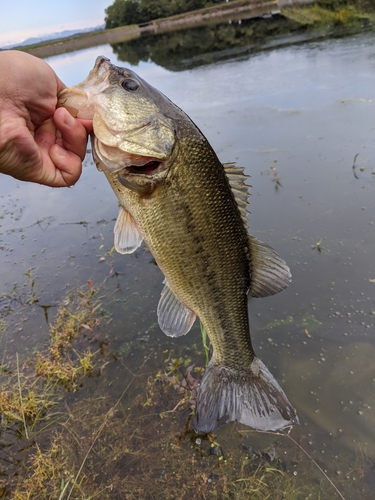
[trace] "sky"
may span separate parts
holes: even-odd
[[[104,23],[105,12],[105,8],[112,4],[114,0],[61,0],[57,1],[49,0],[0,0],[0,47],[21,42],[31,37],[37,37],[65,30],[86,28],[99,26]]]

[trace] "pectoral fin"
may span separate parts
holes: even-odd
[[[191,329],[196,317],[195,313],[186,307],[174,294],[166,283],[161,295],[157,310],[158,320],[161,330],[167,335],[171,337],[179,337],[185,335]]]
[[[250,262],[251,284],[248,295],[252,297],[265,297],[276,294],[285,289],[291,283],[291,276],[290,269],[282,258],[268,245],[249,235],[250,255]]]
[[[121,207],[115,224],[114,231],[114,244],[116,251],[122,254],[128,254],[132,253],[141,245],[143,238],[139,232],[138,228],[133,218],[125,208]]]

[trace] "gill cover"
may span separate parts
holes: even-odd
[[[106,57],[100,56],[96,60],[94,67],[84,81],[79,84],[64,90],[59,94],[59,106],[65,106],[75,117],[93,120],[93,147],[96,163],[99,169],[108,172],[117,172],[125,168],[133,166],[143,166],[151,161],[164,162],[171,156],[175,143],[175,135],[173,122],[164,111],[170,101],[131,70],[115,66]]]

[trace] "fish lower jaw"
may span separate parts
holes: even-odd
[[[162,162],[152,161],[141,166],[134,166],[126,167],[116,174],[117,179],[123,186],[136,192],[140,195],[150,195],[155,189],[159,183],[165,179],[168,173],[167,166]]]
[[[166,168],[165,162],[160,162],[162,161],[156,160],[151,159],[144,164],[138,165],[131,165],[125,168],[123,171],[125,175],[130,174],[134,174],[138,176],[144,176],[151,177],[161,172],[165,171],[167,167]]]

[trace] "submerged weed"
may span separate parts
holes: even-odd
[[[108,247],[102,234],[100,234],[100,237],[103,243],[100,245],[99,250],[103,250],[105,251],[104,255],[100,256],[99,257],[99,262],[103,262],[105,261],[109,262],[110,268],[109,276],[111,277],[114,276],[118,276],[120,273],[117,272],[114,265],[114,257],[115,247],[113,246],[110,248]]]
[[[276,441],[279,435],[271,436],[271,445],[264,451],[255,452],[248,446],[239,446],[243,439],[240,431],[223,441],[212,434],[197,437],[195,433],[189,430],[181,433],[186,419],[186,411],[180,406],[172,412],[164,413],[165,403],[173,398],[169,382],[160,378],[155,381],[149,380],[149,404],[145,405],[145,394],[139,394],[132,402],[131,409],[125,401],[128,386],[117,401],[102,397],[76,403],[75,410],[57,430],[49,448],[43,452],[37,448],[31,459],[26,482],[17,489],[17,500],[35,499],[84,500],[98,497],[102,500],[138,498],[142,499],[185,500],[205,498],[268,500],[320,498],[320,485],[307,485],[303,473],[297,477],[293,472],[293,464],[300,460],[288,449],[289,461],[285,461],[284,454],[285,446]]]
[[[205,362],[206,366],[207,366],[209,362],[210,342],[209,337],[208,339],[207,333],[201,321],[200,323],[200,327],[202,339],[202,343],[205,355]]]
[[[65,469],[66,458],[61,447],[57,446],[53,440],[56,429],[67,416],[66,410],[61,407],[62,389],[76,389],[81,378],[92,373],[95,368],[94,358],[101,350],[91,350],[90,345],[99,323],[100,304],[93,286],[89,281],[87,289],[81,289],[65,298],[57,313],[54,323],[50,327],[50,345],[45,351],[36,353],[33,358],[20,365],[17,352],[13,361],[5,349],[0,372],[0,498],[8,498],[12,492],[15,500],[61,498],[62,492],[71,478]]]
[[[106,364],[115,363],[116,374],[125,385],[117,399],[95,385],[91,385],[85,399],[73,397],[68,399],[62,387],[77,389],[82,376],[95,372],[99,351],[90,348],[97,333],[100,308],[94,288],[89,284],[88,290],[69,295],[63,302],[51,327],[50,346],[33,360],[20,366],[9,364],[7,370],[0,371],[0,412],[2,416],[0,431],[0,498],[11,498],[15,500],[75,500],[152,499],[175,500],[206,499],[298,500],[304,498],[320,498],[327,488],[327,479],[336,498],[344,498],[339,489],[315,461],[291,436],[284,433],[262,433],[246,429],[235,423],[226,425],[215,434],[197,435],[192,427],[196,392],[205,369],[192,365],[191,359],[177,356],[171,350],[163,370],[157,373],[144,364],[151,358],[146,355],[136,370],[115,358]],[[319,472],[319,481],[313,482],[308,474],[311,467]],[[360,473],[367,474],[373,465],[369,462],[368,469]],[[344,471],[342,479],[350,474]]]
[[[182,398],[174,407],[173,409],[167,410],[161,415],[170,412],[174,412],[179,406],[187,404],[191,411],[191,415],[195,413],[196,399],[197,390],[205,368],[195,367],[192,365],[186,366],[192,361],[189,359],[185,360],[182,358],[167,360],[167,365],[165,371],[157,373],[156,380],[159,380],[172,386]]]
[[[100,351],[92,352],[88,350],[81,356],[73,346],[80,333],[85,332],[90,332],[93,336],[95,328],[99,325],[99,315],[101,304],[94,298],[95,290],[90,280],[87,291],[78,290],[78,292],[70,294],[59,308],[54,324],[50,326],[50,341],[49,352],[45,354],[38,353],[36,357],[36,373],[40,376],[44,377],[49,381],[61,383],[65,387],[69,389],[75,389],[80,376],[90,374],[93,370],[92,358]]]

